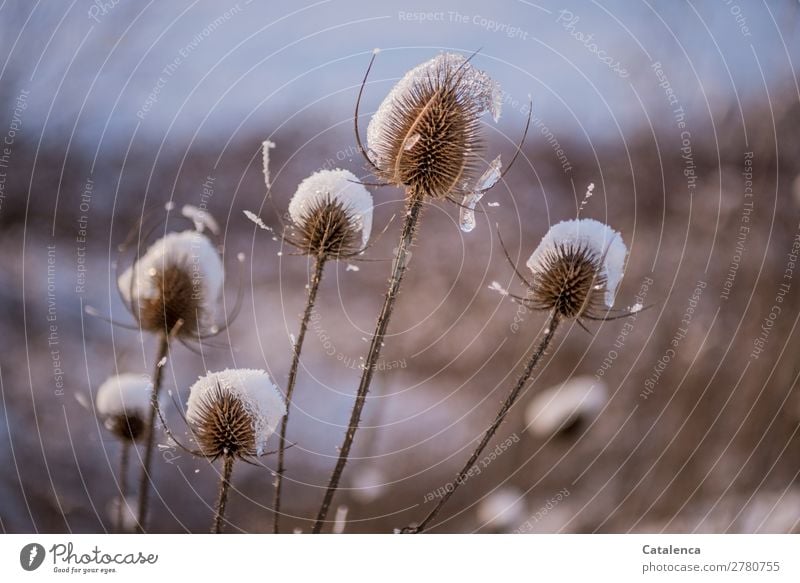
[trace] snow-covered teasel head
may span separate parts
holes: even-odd
[[[210,239],[196,230],[170,233],[154,242],[118,279],[119,290],[128,307],[143,330],[170,335],[176,330],[179,336],[193,338],[205,336],[214,331],[214,320],[224,281],[224,271],[221,257]]]
[[[526,409],[525,415],[528,431],[536,437],[547,438],[557,435],[570,433],[573,429],[592,419],[601,411],[608,401],[608,390],[605,383],[590,376],[579,376],[545,390],[534,397]]]
[[[128,373],[110,376],[98,389],[96,399],[96,409],[108,430],[116,436],[125,441],[136,441],[144,435],[149,415],[152,390],[152,384],[149,378],[143,375]]]
[[[500,158],[491,163],[490,171],[480,176],[482,147],[479,129],[479,118],[488,111],[496,122],[499,118],[503,99],[499,85],[485,72],[476,68],[462,54],[442,53],[411,70],[397,83],[381,104],[371,120],[367,130],[367,157],[380,178],[391,184],[404,187],[407,191],[435,198],[471,197],[464,202],[473,208],[475,195],[491,188],[499,179]]]
[[[265,454],[267,441],[287,412],[285,400],[266,372],[262,370],[246,369],[226,369],[200,378],[191,388],[187,406],[186,417],[202,455],[212,459],[226,455],[242,458],[259,456]]]
[[[575,219],[561,222],[551,227],[528,260],[527,265],[534,275],[529,295],[529,301],[535,309],[552,310],[562,318],[600,318],[599,314],[613,307],[617,288],[623,276],[627,250],[620,234],[608,226],[593,219]]]
[[[372,225],[373,201],[371,194],[350,171],[340,169],[318,171],[302,181],[291,199],[288,210],[295,228],[295,236],[292,242],[306,254],[326,258],[340,258],[353,256],[364,249],[370,237]]]

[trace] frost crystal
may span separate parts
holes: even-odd
[[[202,299],[203,318],[212,317],[223,286],[224,272],[222,261],[215,247],[206,236],[196,231],[191,230],[178,233],[171,233],[158,240],[130,267],[119,276],[118,285],[123,298],[130,304],[134,304],[143,299],[155,299],[159,294],[154,277],[171,267],[179,267],[185,269],[192,276],[193,294]]]
[[[640,303],[636,303],[629,309],[630,313],[634,314],[639,312],[643,309],[643,305]]]
[[[98,413],[104,417],[120,415],[146,417],[150,407],[151,391],[152,385],[148,377],[140,374],[125,373],[109,377],[97,390],[96,405]]]
[[[433,78],[442,67],[448,67],[452,70],[461,69],[459,85],[468,98],[476,103],[479,113],[489,112],[496,123],[499,119],[502,107],[503,95],[499,85],[485,72],[472,66],[462,55],[451,53],[441,53],[432,59],[421,64],[407,72],[403,78],[396,84],[381,104],[371,120],[367,130],[367,145],[384,142],[392,134],[391,121],[391,113],[399,104],[408,99],[419,82],[426,82],[429,78]],[[374,160],[379,167],[386,161]]]
[[[463,232],[470,232],[476,227],[475,215],[474,210],[477,204],[482,198],[485,192],[495,185],[502,175],[501,168],[502,166],[501,157],[499,154],[492,162],[487,170],[477,181],[474,191],[465,196],[460,211],[460,227]]]
[[[269,150],[275,147],[275,143],[268,140],[262,141],[262,160],[263,172],[266,186],[269,191],[271,184],[271,178],[269,166],[270,159],[269,158]]]
[[[248,210],[244,210],[244,215],[251,221],[263,230],[272,231],[272,229],[263,222],[263,220],[254,213]]]
[[[349,171],[340,169],[318,171],[302,181],[298,187],[289,204],[289,213],[293,221],[297,224],[302,224],[307,218],[307,212],[321,202],[329,199],[333,202],[341,202],[343,206],[353,217],[353,228],[360,231],[362,236],[362,247],[366,246],[371,232],[373,207],[373,199],[368,190],[359,182],[357,177]]]
[[[577,219],[575,220],[563,221],[552,226],[528,260],[527,265],[535,274],[541,271],[543,259],[547,256],[548,252],[561,245],[569,245],[586,246],[598,256],[603,259],[601,275],[605,277],[606,282],[605,303],[608,308],[613,307],[617,288],[623,276],[627,249],[620,234],[608,226],[593,219]]]
[[[509,295],[508,290],[503,287],[499,282],[494,281],[488,286],[490,290],[498,292],[501,295],[505,297]]]
[[[191,388],[186,411],[186,417],[191,422],[197,422],[202,408],[203,397],[218,386],[224,391],[229,391],[242,401],[252,418],[257,456],[266,452],[266,444],[269,437],[275,430],[286,413],[285,400],[265,371],[252,369],[226,369],[200,378]]]
[[[215,235],[219,233],[219,227],[216,221],[207,211],[192,205],[187,204],[183,206],[181,211],[182,215],[190,220],[194,223],[195,230],[201,233],[207,228],[211,233]]]

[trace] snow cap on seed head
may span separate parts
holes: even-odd
[[[353,173],[342,169],[317,171],[302,181],[299,185],[289,204],[289,214],[300,236],[299,246],[306,252],[313,255],[329,255],[335,257],[356,253],[365,247],[371,234],[373,207],[373,197]],[[357,235],[360,231],[360,242]]]
[[[191,387],[186,416],[194,431],[194,435],[204,455],[213,458],[228,454],[243,457],[259,456],[265,454],[267,441],[286,413],[286,404],[284,398],[265,371],[252,369],[227,369],[203,376]]]
[[[194,229],[181,232],[170,233],[154,242],[118,279],[118,285],[122,296],[143,328],[150,331],[170,333],[180,319],[182,323],[179,333],[186,335],[198,335],[212,323],[222,288],[224,277],[223,264],[218,252],[208,237]]]
[[[98,389],[96,399],[96,410],[103,420],[107,429],[122,439],[135,441],[143,434],[151,403],[152,383],[146,376],[132,373],[123,373],[108,378]]]
[[[528,260],[527,265],[534,275],[534,300],[540,307],[548,309],[554,308],[566,317],[577,317],[589,310],[596,291],[605,289],[603,304],[608,308],[613,307],[617,288],[623,276],[627,249],[620,234],[605,224],[593,219],[575,219],[561,222],[551,227]]]
[[[477,178],[481,149],[478,117],[489,111],[496,122],[499,118],[503,97],[499,86],[487,73],[474,67],[464,56],[452,53],[442,53],[411,70],[395,85],[372,118],[367,130],[368,155],[382,180],[434,198],[443,198],[456,194],[466,197],[478,189],[478,182],[486,182],[485,177]]]

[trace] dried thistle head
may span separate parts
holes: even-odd
[[[482,148],[479,129],[479,118],[486,111],[490,111],[496,121],[499,117],[502,101],[502,95],[498,85],[484,72],[475,68],[461,55],[444,53],[409,71],[385,99],[372,119],[367,130],[368,154],[378,176],[387,182],[436,199],[451,198],[456,195],[467,196],[475,192],[480,164]]]
[[[137,441],[144,435],[149,414],[152,385],[150,381],[146,376],[129,373],[125,373],[108,378],[99,388],[96,400],[96,408],[98,413],[103,420],[106,428],[120,440],[133,442]]]
[[[286,412],[286,405],[282,396],[265,371],[246,369],[227,369],[201,378],[192,386],[187,406],[187,419],[192,429],[194,438],[202,455],[211,459],[227,455],[242,458],[259,456],[265,453],[267,439],[271,435]]]
[[[199,232],[190,230],[178,233],[171,233],[158,240],[119,277],[118,285],[123,298],[142,329],[155,333],[170,334],[176,330],[180,337],[195,338],[206,335],[212,328],[215,309],[221,292],[223,280],[223,268],[221,258],[209,239]]]
[[[604,224],[592,219],[566,221],[556,224],[550,229],[529,259],[526,265],[534,272],[527,299],[529,308],[552,311],[562,318],[568,319],[585,317],[591,319],[602,318],[603,307],[612,309],[617,287],[622,277],[627,250],[619,233]]]
[[[599,299],[599,292],[606,284],[600,255],[586,245],[571,243],[559,243],[548,249],[543,253],[539,261],[539,269],[533,280],[529,295],[536,309],[556,311],[563,319],[578,318],[582,313],[593,314],[602,303]]]
[[[345,170],[337,169],[316,172],[301,182],[291,200],[289,206],[289,212],[293,222],[295,233],[290,241],[304,253],[312,256],[337,259],[353,256],[361,252],[368,242],[371,230],[373,206],[372,196],[351,172]]]

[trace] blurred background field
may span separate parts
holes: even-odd
[[[583,213],[619,229],[631,251],[617,306],[652,305],[632,318],[582,328],[566,325],[522,401],[499,431],[497,443],[512,442],[460,490],[442,516],[437,532],[797,532],[800,515],[799,272],[794,264],[800,227],[800,92],[798,85],[800,6],[796,3],[474,2],[258,2],[95,3],[79,0],[70,4],[11,2],[0,4],[0,225],[2,319],[0,323],[0,528],[6,532],[98,532],[110,529],[118,446],[75,396],[90,395],[110,373],[150,371],[155,350],[152,339],[84,314],[85,305],[130,323],[114,285],[118,246],[142,215],[171,201],[207,205],[224,229],[219,239],[229,271],[225,302],[229,309],[240,283],[245,289],[244,309],[224,336],[194,352],[177,345],[167,369],[167,386],[184,402],[190,385],[203,372],[233,366],[264,368],[283,387],[310,266],[244,218],[250,209],[275,226],[299,180],[319,168],[344,167],[373,182],[355,146],[352,115],[358,88],[373,48],[381,47],[362,105],[362,129],[391,86],[407,69],[443,50],[479,52],[473,61],[500,82],[508,98],[499,124],[484,119],[488,160],[500,152],[509,161],[524,126],[529,94],[535,116],[521,157],[506,179],[484,198],[474,233],[461,233],[454,204],[429,204],[348,470],[335,503],[348,505],[346,532],[389,532],[425,515],[432,494],[451,480],[498,406],[545,321],[542,314],[525,314],[515,327],[516,306],[488,289],[493,280],[520,292],[499,246],[498,229],[520,269],[551,223],[574,217],[589,182],[596,188]],[[374,187],[376,232],[389,225],[363,262],[330,266],[307,343],[289,434],[285,527],[308,530],[337,454],[357,383],[359,363],[381,302],[402,211],[402,192]],[[153,528],[161,532],[204,532],[209,522],[219,469],[166,448],[156,469]],[[530,432],[525,412],[534,395],[578,376],[605,387],[607,401],[567,430],[543,435]],[[238,466],[229,508],[230,531],[266,532],[270,525],[274,458],[266,457],[266,469]],[[263,139],[272,139],[273,198],[266,199],[260,148]],[[240,251],[248,256],[240,277],[235,261]],[[171,425],[180,429],[181,418],[169,403]]]

